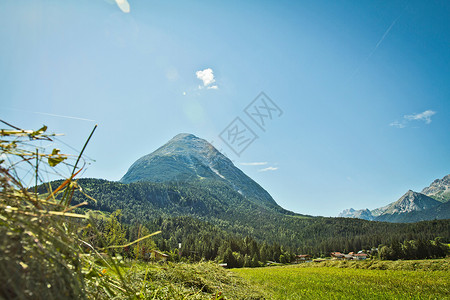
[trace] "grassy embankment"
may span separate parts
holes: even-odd
[[[264,268],[253,268],[235,269],[232,271],[248,280],[254,287],[263,292],[266,298],[271,299],[410,299],[450,299],[450,260],[445,258],[440,260],[388,261],[339,262],[306,263],[306,264]]]

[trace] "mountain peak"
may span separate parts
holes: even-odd
[[[388,207],[384,213],[385,214],[403,213],[407,213],[413,211],[419,211],[430,208],[439,204],[439,202],[421,193],[415,192],[410,190],[404,194],[399,200],[393,203]]]
[[[276,203],[266,191],[234,165],[231,160],[218,151],[215,147],[205,140],[188,133],[180,133],[155,151],[138,159],[129,169],[120,181],[124,183],[128,183],[140,181],[159,182],[194,182],[206,180],[224,183],[242,195],[254,200],[255,203],[278,207]]]
[[[201,139],[196,136],[192,134],[188,133],[182,133],[178,134],[171,139],[173,140],[177,140],[184,139],[188,140],[197,139]]]
[[[410,189],[402,196],[402,198],[407,197],[413,197],[418,194],[420,194]]]

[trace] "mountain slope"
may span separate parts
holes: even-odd
[[[379,221],[400,222],[402,220],[408,220],[407,215],[412,212],[418,212],[426,210],[436,206],[441,203],[432,198],[420,193],[410,190],[403,195],[400,199],[386,207],[382,214],[376,217],[376,220]]]
[[[352,208],[345,210],[338,215],[338,217],[352,218],[356,218],[360,219],[369,220],[369,221],[374,220],[374,216],[372,215],[371,211],[367,209],[355,210]]]
[[[228,158],[223,155],[208,142],[191,134],[179,134],[172,139],[167,143],[152,153],[139,158],[129,169],[119,182],[128,183],[143,181],[154,182],[192,182],[215,181],[224,183],[237,192],[248,198],[252,202],[274,208],[281,209],[276,203],[267,191],[236,167],[233,164]]]
[[[420,211],[413,211],[409,213],[397,215],[394,222],[401,222],[408,223],[424,221],[429,220],[439,220],[450,219],[450,200],[449,202],[441,203],[431,208]]]
[[[430,186],[423,189],[422,193],[444,203],[450,200],[450,174],[440,179],[436,179]]]

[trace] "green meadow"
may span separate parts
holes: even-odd
[[[267,299],[450,299],[450,273],[448,268],[434,271],[419,268],[415,270],[403,270],[396,265],[395,269],[387,269],[383,270],[377,269],[369,269],[354,267],[358,264],[345,265],[340,263],[333,266],[318,266],[310,265],[270,267],[266,268],[252,268],[234,269],[233,272],[246,279],[259,290],[264,292]],[[448,265],[448,261],[442,259],[441,262]],[[408,263],[406,268],[412,264]]]

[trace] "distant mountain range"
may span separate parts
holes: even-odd
[[[340,213],[337,217],[358,218],[368,220],[395,222],[415,222],[427,220],[446,219],[450,219],[450,174],[441,179],[437,179],[429,186],[423,189],[421,193],[410,190],[403,195],[400,199],[386,206],[372,210],[364,209],[359,210],[347,209]]]

